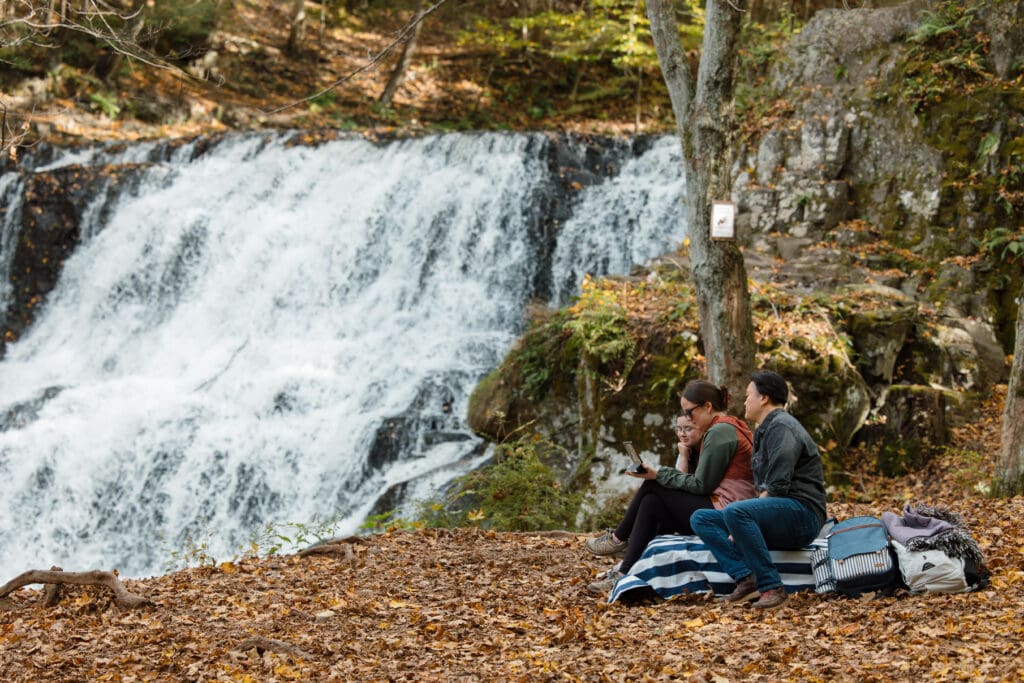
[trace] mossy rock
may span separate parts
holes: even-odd
[[[499,440],[503,438],[508,414],[513,410],[514,400],[512,388],[503,378],[502,365],[487,375],[474,389],[470,397],[467,416],[467,423],[474,432],[491,440]]]
[[[961,326],[954,324],[945,324],[939,320],[922,317],[916,323],[909,339],[900,354],[893,380],[898,384],[930,386],[969,392],[985,392],[989,386],[987,374],[971,334]]]
[[[839,456],[851,442],[855,433],[859,430],[871,408],[871,392],[853,365],[841,358],[834,358],[830,366],[810,365],[796,361],[786,361],[775,363],[772,368],[784,376],[792,388],[791,404],[789,409],[805,427],[819,445],[827,461]]]
[[[845,325],[855,352],[854,362],[866,382],[874,386],[888,385],[892,380],[898,356],[918,317],[918,304],[897,290],[875,287],[869,291],[873,296],[867,305],[862,304],[848,315]],[[851,288],[853,292],[864,293],[864,288]]]
[[[957,392],[921,385],[894,385],[889,388],[879,422],[863,429],[860,437],[865,443],[878,445],[878,467],[884,473],[892,475],[903,474],[926,465],[937,452],[950,441],[950,416],[962,407],[963,399]]]

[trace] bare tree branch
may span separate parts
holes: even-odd
[[[128,592],[118,578],[113,572],[96,570],[84,572],[70,572],[43,570],[28,570],[0,587],[0,598],[5,597],[12,592],[25,586],[33,584],[63,584],[104,586],[110,589],[114,594],[114,601],[118,607],[130,609],[152,604],[148,599]]]
[[[47,37],[57,31],[74,32],[91,38],[106,45],[116,52],[155,68],[168,70],[189,80],[200,81],[194,76],[145,50],[133,39],[132,30],[122,31],[111,25],[110,20],[115,17],[131,27],[145,7],[141,2],[138,7],[122,13],[107,3],[99,3],[95,0],[88,0],[82,10],[74,10],[74,15],[82,20],[74,20],[63,13],[54,18],[48,8],[39,7],[30,2],[20,2],[21,10],[14,9],[14,18],[0,23],[0,47],[11,47],[28,42],[39,36]],[[100,29],[90,24],[91,19],[103,24]],[[42,43],[32,43],[44,47],[56,47]]]

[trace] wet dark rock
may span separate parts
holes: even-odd
[[[60,394],[65,387],[53,386],[47,388],[35,398],[15,404],[0,413],[0,432],[5,432],[14,429],[20,429],[34,422],[38,417],[40,410],[51,400]]]

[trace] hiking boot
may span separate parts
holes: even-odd
[[[758,592],[756,579],[754,575],[750,574],[737,582],[736,586],[732,593],[724,597],[724,602],[734,603],[750,599]]]
[[[787,598],[785,591],[782,587],[767,590],[761,593],[759,599],[754,602],[753,606],[757,608],[768,609],[772,609],[781,605]]]
[[[611,569],[599,576],[598,580],[588,585],[588,590],[595,593],[602,594],[608,594],[614,587],[615,583],[625,575],[616,569]]]
[[[585,548],[592,553],[599,556],[613,556],[624,557],[628,543],[615,541],[612,530],[608,530],[599,537],[588,539],[585,543]]]

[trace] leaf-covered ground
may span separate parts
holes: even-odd
[[[923,472],[890,481],[861,471],[829,507],[839,517],[901,509],[908,500],[948,506],[964,516],[984,551],[992,575],[989,587],[973,594],[909,596],[854,600],[800,593],[775,612],[762,613],[745,606],[727,606],[700,596],[636,606],[610,605],[585,587],[606,564],[581,551],[582,536],[510,534],[465,529],[391,532],[350,543],[351,555],[251,559],[126,583],[128,590],[149,596],[154,606],[119,612],[106,589],[71,587],[57,607],[43,608],[41,590],[22,589],[0,606],[0,681],[177,681],[578,680],[582,681],[655,680],[1024,680],[1024,498],[984,499],[972,484],[989,474],[999,428],[998,398],[989,408],[990,417],[956,431],[957,448]]]

